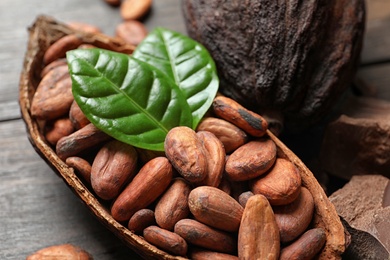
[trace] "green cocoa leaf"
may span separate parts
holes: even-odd
[[[218,90],[219,82],[214,61],[207,50],[201,44],[182,34],[161,28],[156,28],[139,44],[133,54],[133,56],[150,64],[159,69],[175,81],[184,94],[190,107],[193,118],[193,124],[192,128],[195,129],[197,125],[209,108]]]
[[[81,49],[68,52],[67,57],[72,83],[72,89],[75,100],[89,120],[98,128],[120,141],[145,149],[164,151],[163,145],[167,132],[173,127],[182,125],[191,127],[192,123],[191,111],[185,97],[176,84],[162,72],[139,60],[127,55],[100,49]]]

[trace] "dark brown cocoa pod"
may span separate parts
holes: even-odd
[[[358,63],[363,39],[365,16],[364,0],[323,0],[305,1],[289,0],[282,3],[270,0],[231,1],[211,0],[199,1],[185,0],[182,6],[188,34],[207,48],[214,59],[218,68],[221,85],[220,91],[225,95],[231,97],[248,108],[263,115],[272,112],[284,119],[286,128],[297,130],[313,124],[321,120],[353,80]]]

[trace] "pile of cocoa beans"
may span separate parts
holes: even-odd
[[[43,58],[44,67],[41,73],[41,79],[32,100],[31,115],[41,123],[42,136],[64,162],[73,168],[83,182],[107,208],[114,219],[155,246],[170,254],[197,259],[311,259],[320,252],[326,241],[325,230],[312,227],[314,201],[310,191],[302,185],[300,172],[292,162],[279,155],[278,148],[267,134],[268,123],[259,115],[248,110],[230,98],[217,94],[210,110],[195,130],[182,126],[171,129],[167,135],[164,152],[150,151],[134,147],[116,140],[101,131],[89,122],[74,100],[71,89],[71,81],[65,57],[66,51],[77,48],[91,48],[95,46],[85,44],[75,35],[70,34],[61,38],[48,48]]]

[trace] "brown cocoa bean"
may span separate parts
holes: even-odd
[[[239,259],[278,259],[280,252],[280,245],[279,230],[271,206],[268,201],[263,195],[258,194],[249,198],[244,210],[241,223],[238,234],[238,255]]]
[[[290,203],[294,201],[298,196],[301,190],[301,177],[299,171],[295,165],[291,162],[285,159],[278,157],[273,167],[267,173],[252,181],[251,185],[251,189],[253,193],[257,194],[261,194],[265,196],[269,201],[273,205],[285,205]]]
[[[60,245],[56,245],[44,248],[39,250],[32,254],[28,256],[27,256],[26,260],[39,260],[60,259],[67,259],[72,260],[70,259],[85,260],[93,260],[93,257],[87,252],[81,248],[70,244],[62,244]]]
[[[82,22],[74,21],[67,22],[67,24],[70,28],[71,28],[75,30],[82,31],[86,33],[90,33],[92,34],[97,33],[101,33],[102,32],[100,28],[94,25]]]
[[[155,209],[155,216],[157,224],[162,228],[172,231],[176,222],[182,219],[187,218],[190,212],[188,205],[188,198],[191,188],[185,180],[181,178],[175,178],[169,188],[167,189],[157,203]]]
[[[231,154],[227,160],[225,167],[225,171],[230,180],[237,181],[244,181],[256,178],[265,173],[274,165],[277,155],[277,149],[275,143],[271,139],[267,138],[261,138],[247,143],[240,147]]]
[[[228,180],[224,177],[223,176],[219,186],[218,185],[218,189],[222,190],[224,192],[229,195],[232,195],[232,189],[230,181]]]
[[[144,229],[150,226],[155,225],[156,225],[155,215],[153,210],[149,209],[141,209],[137,211],[136,211],[130,219],[128,223],[128,229],[132,231],[137,234],[142,234]]]
[[[73,125],[69,118],[65,117],[67,118],[61,118],[57,119],[53,122],[48,123],[45,128],[45,138],[51,145],[55,146],[59,139],[60,139],[65,136],[67,136],[73,133],[74,129]]]
[[[192,249],[190,255],[190,259],[195,260],[208,260],[212,259],[213,260],[238,260],[238,257],[233,255],[223,253],[215,252],[207,250],[201,249]]]
[[[275,216],[275,218],[279,228],[281,240],[283,243],[292,241],[303,233],[307,228],[311,222],[313,217],[314,209],[314,201],[312,196],[309,190],[305,187],[301,187],[301,191],[298,197],[291,203],[286,205],[278,206],[274,206],[273,209]]]
[[[190,244],[214,251],[230,254],[236,252],[237,246],[237,242],[233,235],[228,233],[208,226],[198,221],[191,219],[183,219],[175,224],[174,232],[182,237]]]
[[[83,112],[81,110],[79,106],[76,101],[73,101],[69,112],[69,118],[71,121],[75,129],[80,129],[89,124],[90,122]]]
[[[64,160],[68,157],[77,155],[83,151],[111,139],[112,138],[97,128],[91,123],[86,126],[74,132],[70,135],[63,137],[57,142],[56,149],[56,153],[60,159]]]
[[[222,143],[215,135],[210,132],[206,131],[200,131],[196,134],[202,142],[204,146],[207,159],[207,173],[205,178],[200,182],[195,184],[201,186],[203,185],[208,186],[218,187],[221,181],[225,166],[225,160],[226,154]]]
[[[241,206],[245,208],[247,202],[250,197],[254,195],[253,192],[249,191],[248,191],[241,193],[238,198],[238,202],[239,202]]]
[[[132,146],[116,140],[112,140],[101,147],[92,164],[91,175],[91,185],[96,194],[101,198],[105,200],[110,200],[118,196],[123,187],[133,178],[136,173],[137,163],[138,158],[136,150]]]
[[[41,78],[44,78],[48,72],[49,72],[55,68],[59,67],[60,66],[66,66],[67,68],[67,60],[64,58],[60,59],[58,59],[45,66],[41,72],[41,75],[40,73]]]
[[[80,157],[72,156],[74,157],[68,157],[66,160],[66,164],[70,167],[74,168],[81,176],[86,182],[90,184],[91,172],[92,165],[86,160]]]
[[[112,6],[119,6],[121,4],[121,0],[105,0],[106,3]]]
[[[219,118],[207,117],[203,119],[200,122],[197,127],[197,131],[207,131],[212,133],[223,143],[225,151],[229,154],[247,142],[248,138],[247,134],[242,130],[233,124],[229,122]]]
[[[202,142],[197,136],[195,131],[188,127],[182,126],[171,128],[165,139],[164,147],[166,155],[174,167],[182,177],[192,183],[196,183],[201,181],[207,176],[207,162],[205,149]]]
[[[312,259],[320,252],[324,245],[326,241],[326,235],[325,231],[321,228],[315,228],[307,231],[299,238],[291,244],[281,250],[280,260],[299,260]]]
[[[143,230],[143,235],[146,241],[165,251],[175,255],[183,256],[186,255],[188,247],[186,241],[179,235],[173,232],[161,228],[157,226],[149,226]]]
[[[121,22],[123,23],[118,24],[115,30],[116,37],[120,38],[121,39],[127,43],[134,45],[137,45],[142,42],[145,37],[147,36],[148,32],[145,26],[140,22],[136,20],[129,20],[125,21]]]
[[[33,98],[31,106],[31,112],[32,116],[39,119],[50,120],[58,118],[64,115],[68,112],[73,101],[74,100],[71,88],[72,84],[71,79],[68,72],[68,68],[65,64],[52,69],[51,71],[46,74],[39,84]]]
[[[84,42],[76,35],[74,34],[68,34],[59,39],[51,45],[48,48],[45,52],[43,58],[43,62],[44,64],[48,64],[52,62],[57,59],[64,58],[67,51],[75,49]]]
[[[213,104],[213,110],[216,115],[232,123],[243,130],[247,133],[255,137],[260,137],[264,136],[268,127],[267,121],[261,116],[245,108],[233,99],[221,95],[214,98]]]
[[[139,158],[142,164],[144,164],[151,160],[152,159],[161,156],[165,156],[165,152],[163,151],[154,151],[140,148],[136,148],[137,152],[139,156]]]
[[[243,211],[242,206],[233,198],[226,193],[217,188],[208,186],[201,186],[192,190],[189,195],[188,202],[189,208],[195,219],[205,224],[218,229],[231,232],[237,231],[239,227]]]
[[[111,210],[111,216],[118,221],[128,221],[134,213],[140,209],[145,208],[157,199],[166,190],[172,179],[172,166],[166,157],[156,157],[144,165],[133,179],[114,201]]]
[[[123,0],[120,7],[120,11],[121,17],[125,20],[134,20],[141,19],[149,10],[152,4],[152,0]]]

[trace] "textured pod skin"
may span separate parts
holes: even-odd
[[[188,200],[189,207],[191,212],[197,220],[212,227],[231,232],[237,231],[239,227],[243,210],[242,206],[232,197],[223,191],[217,188],[208,186],[201,186],[191,190]]]
[[[280,233],[281,241],[283,243],[292,241],[304,232],[312,221],[314,210],[314,201],[312,196],[309,190],[305,187],[301,187],[301,192],[297,199],[291,203],[287,205],[279,206],[274,206],[273,209],[275,216],[276,221],[278,225]]]
[[[179,173],[184,178],[190,182],[200,182],[206,177],[207,171],[207,163],[205,149],[202,142],[197,136],[195,131],[188,127],[183,126],[179,126],[171,129],[167,134],[164,145],[164,149],[167,157],[174,167]]]
[[[299,196],[301,189],[301,177],[299,172],[295,165],[291,162],[285,159],[277,158],[275,163],[273,167],[265,174],[251,181],[251,191],[255,194],[261,194],[265,196],[269,201],[271,205],[284,205],[288,204],[292,202]]]
[[[156,157],[143,166],[131,182],[126,187],[116,199],[113,204],[111,209],[111,213],[114,219],[118,221],[126,221],[130,219],[136,211],[145,208],[158,198],[166,189],[172,180],[172,167],[166,157]]]
[[[275,144],[272,140],[267,138],[262,138],[264,139],[260,139],[248,142],[233,152],[229,157],[226,162],[225,171],[230,180],[237,181],[244,181],[256,178],[267,172],[271,168],[275,162],[277,155],[277,149]]]
[[[280,253],[280,244],[279,231],[271,206],[266,198],[262,195],[257,194],[249,198],[245,207],[238,235],[238,255],[239,259],[262,259],[277,260]]]
[[[217,229],[212,228],[198,221],[191,219],[183,219],[175,224],[174,232],[182,237],[190,244],[214,251],[230,254],[236,252],[237,242],[233,235],[229,233],[221,231]]]
[[[221,83],[221,92],[243,104],[248,108],[263,115],[269,110],[281,114],[285,121],[285,128],[300,130],[319,121],[351,83],[358,64],[363,38],[365,18],[364,0],[322,0],[306,1],[290,0],[281,2],[269,0],[231,1],[213,0],[197,1],[193,0],[184,0],[183,11],[188,34],[207,48],[216,62]]]

